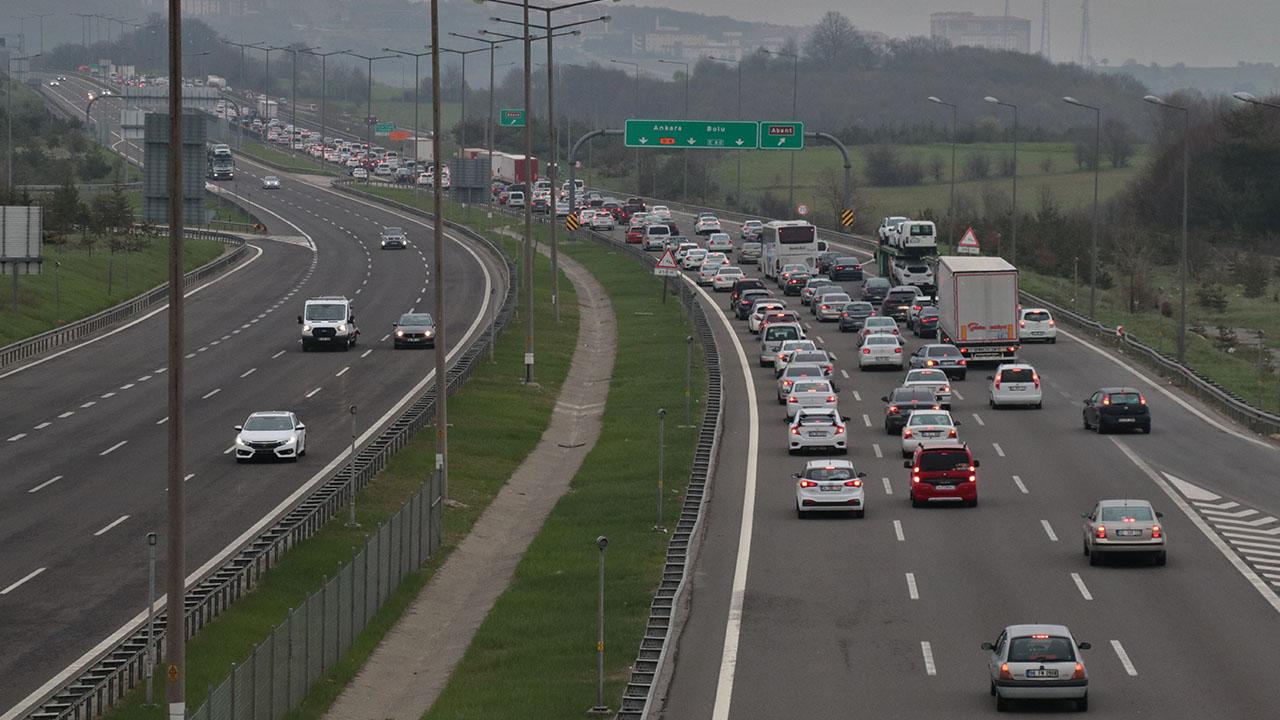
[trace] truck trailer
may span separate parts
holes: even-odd
[[[936,269],[939,342],[954,344],[970,362],[998,362],[1015,360],[1020,346],[1018,326],[1019,289],[1017,269],[1001,257],[943,256],[938,259]]]

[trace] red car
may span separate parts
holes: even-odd
[[[969,507],[977,506],[977,470],[979,463],[972,455],[967,445],[946,442],[922,445],[916,449],[912,459],[904,462],[904,467],[910,470],[910,496],[913,507],[919,507],[930,502],[959,502]]]
[[[640,244],[643,242],[645,235],[645,226],[641,225],[629,227],[626,233],[625,238],[626,243],[631,244]]]

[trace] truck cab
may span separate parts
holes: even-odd
[[[342,296],[323,296],[305,300],[303,314],[298,316],[298,322],[301,326],[301,341],[304,352],[319,348],[335,348],[345,351],[356,345],[359,332],[355,322],[353,302],[347,298]]]

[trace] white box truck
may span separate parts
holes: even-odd
[[[938,259],[936,271],[939,318],[939,342],[954,344],[969,361],[996,362],[1015,359],[1020,345],[1018,327],[1019,286],[1017,269],[1002,258],[943,256]]]

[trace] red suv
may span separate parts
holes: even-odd
[[[967,445],[955,443],[931,443],[917,448],[912,459],[904,462],[904,467],[910,470],[910,496],[913,507],[919,507],[931,501],[946,502],[962,502],[969,507],[977,506],[977,470],[979,463],[972,455]]]

